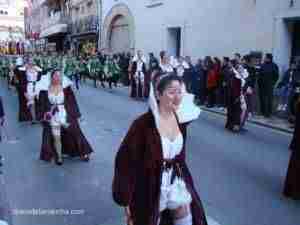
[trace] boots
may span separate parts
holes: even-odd
[[[62,154],[62,150],[61,137],[59,136],[55,136],[54,139],[54,143],[55,149],[57,153],[56,164],[60,166],[63,164]]]
[[[35,124],[37,122],[36,119],[35,105],[33,103],[30,107],[30,112],[32,116],[32,124]]]

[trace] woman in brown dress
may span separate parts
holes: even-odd
[[[22,58],[18,58],[16,67],[14,72],[16,79],[16,86],[18,94],[19,102],[19,115],[18,113],[19,122],[25,122],[29,121],[36,122],[36,120],[40,120],[39,115],[39,105],[37,104],[36,93],[35,89],[37,83],[41,77],[41,70],[39,67],[35,66],[33,60],[29,59],[26,65],[24,67]]]
[[[234,62],[230,61],[229,65],[228,78],[227,82],[228,86],[228,90],[226,98],[227,102],[227,121],[225,126],[228,130],[235,131],[239,131],[239,128],[241,123],[240,119],[241,111],[241,104],[240,100],[241,86],[241,80],[237,78],[232,64]]]
[[[172,74],[167,74],[159,77],[155,85],[151,84],[149,100],[150,110],[136,119],[131,126],[118,151],[115,161],[115,167],[113,183],[113,197],[115,202],[121,206],[125,207],[125,211],[127,216],[127,223],[135,225],[155,225],[159,224],[190,225],[207,225],[206,217],[202,205],[201,201],[195,189],[192,178],[185,160],[186,152],[185,146],[187,134],[187,126],[189,121],[183,119],[176,113],[180,107],[184,95],[182,78]]]
[[[63,165],[62,154],[65,154],[74,157],[79,156],[84,161],[89,161],[89,156],[93,151],[90,145],[81,131],[78,121],[81,115],[73,92],[71,87],[72,83],[66,77],[62,77],[60,71],[57,70],[52,72],[51,76],[45,76],[38,85],[39,96],[39,100],[41,107],[41,112],[43,116],[43,137],[40,158],[41,160],[50,161],[55,158],[57,165]]]
[[[294,133],[292,141],[290,145],[290,149],[292,150],[292,154],[290,160],[285,183],[284,190],[284,194],[285,196],[296,200],[300,200],[300,181],[299,177],[300,171],[300,98],[298,98],[296,113],[296,120]]]

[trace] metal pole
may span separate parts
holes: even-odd
[[[98,51],[101,49],[102,33],[102,0],[96,0],[97,2],[97,9],[98,25],[98,47],[97,45]]]

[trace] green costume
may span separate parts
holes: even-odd
[[[68,57],[65,62],[65,68],[64,73],[69,77],[75,74],[76,72],[77,63],[76,58],[72,57]]]
[[[79,73],[81,74],[85,74],[83,75],[89,74],[88,65],[84,60],[80,60],[78,64],[79,69]]]
[[[41,68],[42,68],[42,62],[41,57],[36,55],[36,56],[33,57],[33,60],[35,64],[36,65]]]

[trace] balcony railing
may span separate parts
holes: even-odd
[[[64,16],[62,12],[60,11],[57,12],[49,17],[45,19],[42,25],[42,30],[46,29],[54,25],[59,24],[67,24],[68,22],[68,17]]]
[[[93,32],[97,32],[99,23],[98,18],[97,16],[87,16],[87,17],[80,19],[75,22],[71,25],[71,33],[74,35],[84,33]]]

